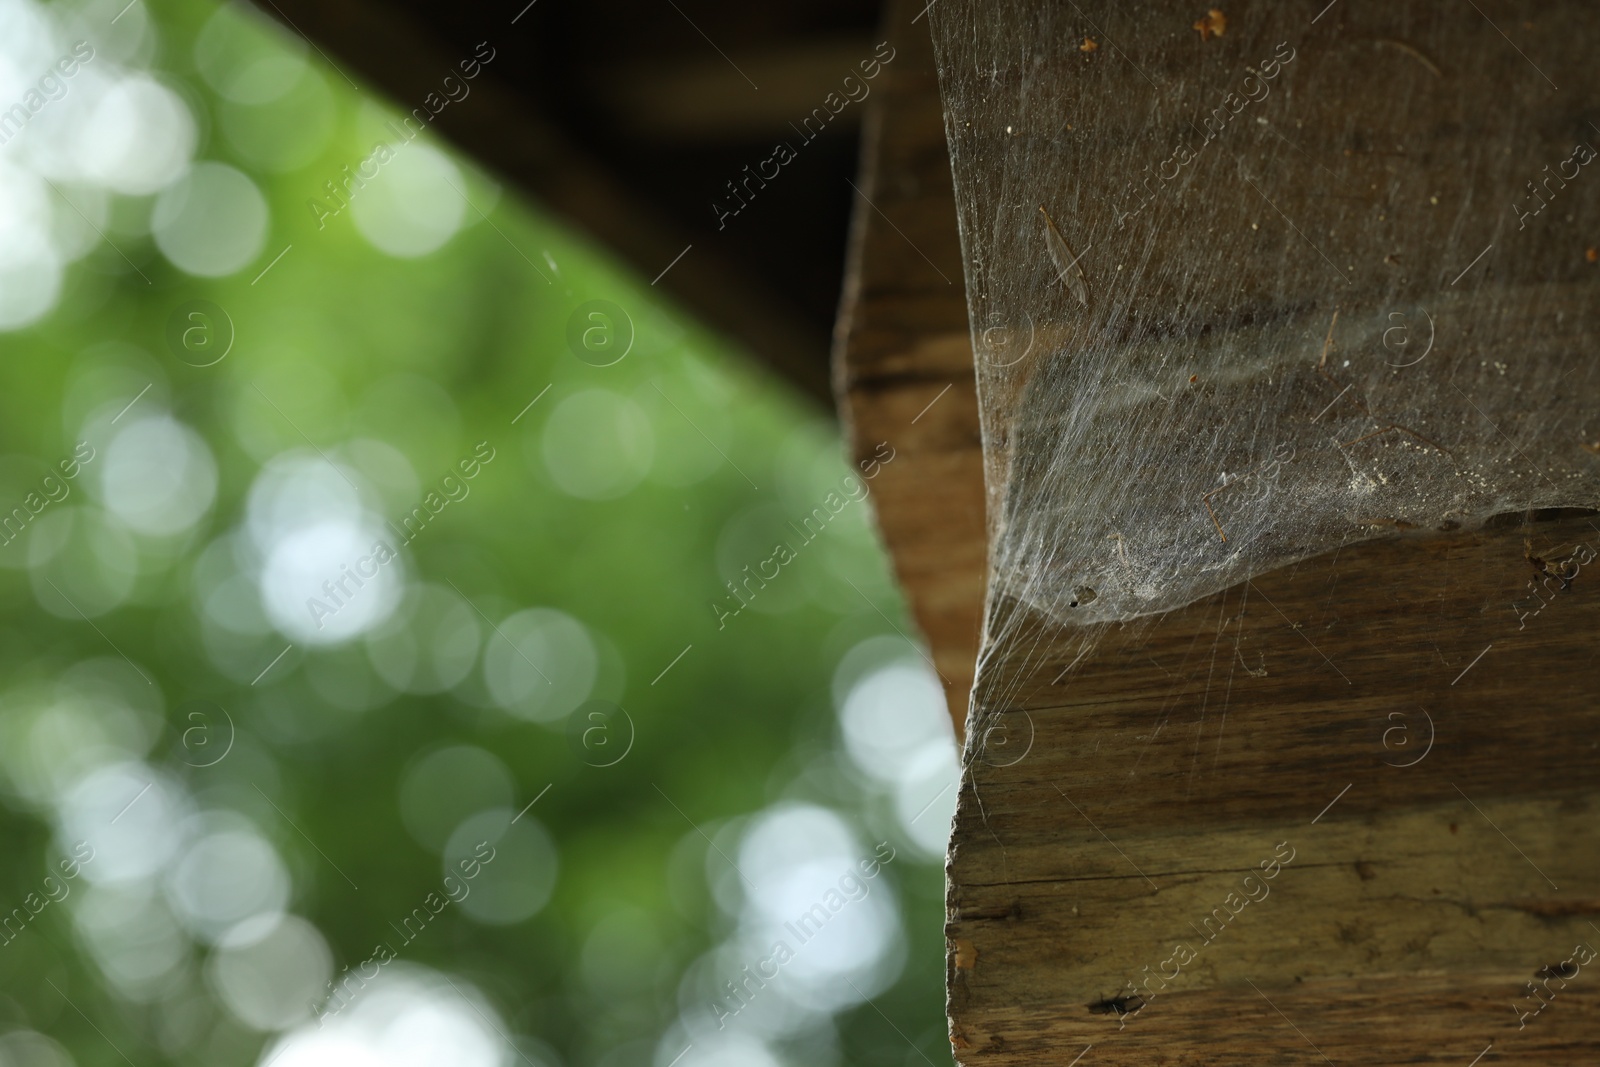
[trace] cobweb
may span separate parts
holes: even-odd
[[[1007,636],[995,628],[1003,606],[1020,605],[1070,630],[1173,610],[1274,567],[1396,531],[1467,528],[1503,512],[1600,505],[1600,420],[1596,414],[1596,243],[1600,243],[1597,80],[1580,42],[1595,39],[1595,12],[1571,3],[1540,7],[1539,66],[1469,11],[1442,16],[1427,2],[1374,5],[1246,4],[1226,13],[1170,4],[1098,4],[1094,11],[1050,0],[942,0],[929,10],[954,172],[984,439],[991,550],[988,651]]]

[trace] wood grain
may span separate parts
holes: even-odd
[[[879,442],[888,441],[897,454],[873,483],[874,513],[903,590],[944,684],[956,736],[963,735],[980,636],[987,553],[982,445],[951,174],[927,22],[912,22],[924,5],[893,0],[888,6],[884,35],[897,51],[870,98],[863,137],[863,165],[834,353],[834,379],[849,446],[856,461],[870,457]]]
[[[1320,1062],[1312,1044],[1336,1064],[1467,1063],[1492,1041],[1497,1062],[1592,1064],[1600,1041],[1600,975],[1582,967],[1525,1026],[1514,1009],[1541,968],[1562,963],[1580,942],[1600,949],[1600,851],[1595,848],[1595,765],[1600,756],[1600,660],[1591,651],[1600,620],[1600,584],[1587,568],[1533,617],[1512,608],[1533,576],[1524,538],[1545,558],[1600,544],[1592,518],[1564,517],[1479,531],[1375,541],[1276,571],[1162,617],[1102,628],[1093,653],[1063,680],[1070,641],[1023,661],[1019,641],[992,666],[1017,680],[1000,749],[979,738],[961,797],[949,866],[949,981],[953,1039],[963,1064],[1066,1063],[1091,1043],[1096,1064]],[[1087,1005],[1118,993],[1147,997],[1137,1016],[1093,1015]],[[1281,843],[1294,855],[1269,881],[1259,869]],[[1018,619],[1018,632],[1058,633],[1052,622]],[[1175,967],[1178,944],[1195,953],[1189,965]]]
[[[1600,972],[1553,972],[1581,945],[1600,949],[1600,850],[1596,850],[1600,595],[1587,565],[1565,591],[1531,594],[1535,564],[1600,542],[1592,514],[1510,515],[1484,529],[1388,536],[1278,568],[1165,615],[1091,629],[1065,628],[1010,601],[990,605],[978,712],[948,860],[948,980],[952,1046],[961,1064],[1591,1064],[1600,1060]],[[904,460],[880,479],[878,518],[911,604],[948,682],[971,678],[984,584],[984,489],[966,307],[949,264],[959,262],[936,94],[920,36],[907,35],[920,5],[895,5],[890,32],[902,56],[866,130],[866,165],[851,270],[836,351],[836,378],[858,456],[888,438]],[[1569,92],[1552,104],[1522,47],[1542,58],[1562,52],[1560,18],[1508,4],[1432,13],[1346,4],[1319,23],[1341,55],[1374,57],[1371,77],[1347,90],[1365,103],[1447,79],[1487,79],[1527,112],[1513,129],[1490,128],[1484,114],[1407,114],[1418,140],[1377,144],[1340,93],[1304,93],[1306,129],[1338,131],[1331,145],[1297,132],[1295,151],[1333,150],[1379,222],[1397,217],[1384,198],[1470,187],[1467,145],[1518,150],[1595,112],[1593,100]],[[1594,306],[1583,251],[1597,239],[1580,226],[1493,268],[1497,308],[1511,319],[1562,306],[1560,330],[1521,325],[1488,347],[1522,353],[1521,334],[1548,348]],[[1165,85],[1187,76],[1153,41],[1129,41],[1122,12],[1096,10],[1102,59],[1141,65]],[[1332,204],[1322,176],[1272,169],[1273,201],[1313,231]],[[1451,282],[1461,264],[1420,266],[1404,249],[1392,257],[1396,292]],[[1239,266],[1246,291],[1269,291],[1277,276],[1261,263]],[[1179,32],[1205,13],[1172,7],[1174,49],[1193,43]],[[1260,5],[1228,7],[1237,35]],[[1589,219],[1596,194],[1574,195],[1572,211]],[[1122,994],[1130,1014],[1090,1008]],[[950,686],[952,715],[965,716],[965,692]],[[1419,35],[1463,47],[1406,48]],[[1267,879],[1261,864],[1292,853]],[[1204,208],[1217,216],[1235,189]]]

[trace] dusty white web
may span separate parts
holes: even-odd
[[[1220,34],[1192,26],[1195,10],[1171,4],[1080,5],[1043,0],[944,0],[930,10],[955,180],[985,448],[991,551],[988,635],[973,708],[979,716],[1003,712],[1010,686],[1044,645],[1088,650],[1097,627],[1173,610],[1265,571],[1363,539],[1474,526],[1502,512],[1600,505],[1594,276],[1581,235],[1600,232],[1600,132],[1581,105],[1596,75],[1577,71],[1561,94],[1576,101],[1561,121],[1526,122],[1529,110],[1549,115],[1548,87],[1508,48],[1486,70],[1462,71],[1429,35],[1423,5],[1401,1],[1362,13],[1359,34],[1301,4],[1241,7]]]

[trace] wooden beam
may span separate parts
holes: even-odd
[[[853,455],[865,460],[882,441],[897,454],[873,483],[875,514],[902,587],[944,684],[949,709],[958,737],[964,730],[981,628],[986,562],[982,450],[953,191],[932,51],[925,24],[912,22],[925,4],[896,0],[889,5],[884,34],[896,50],[868,104],[859,195],[835,347],[835,379]]]
[[[726,60],[714,53],[704,58],[674,58],[599,67],[587,87],[621,127],[639,138],[694,142],[767,139],[820,108],[828,93],[842,93],[843,78],[854,77],[855,92],[869,98],[873,87],[861,80],[857,66],[864,57],[871,58],[876,39],[856,35],[834,39],[797,42],[780,47],[730,53]],[[822,129],[830,136],[850,135],[859,131],[860,108],[846,107]],[[745,77],[761,87],[750,93]]]
[[[1600,534],[1587,516],[1482,531],[1373,541],[1276,571],[1145,623],[1107,628],[1094,654],[1066,675],[1075,647],[1052,620],[1012,614],[1018,638],[997,650],[993,668],[1019,687],[996,729],[1010,744],[984,751],[967,766],[948,869],[949,1008],[956,1055],[963,1065],[1067,1064],[1091,1045],[1094,1064],[1221,1063],[1243,1066],[1331,1061],[1344,1067],[1417,1063],[1468,1064],[1492,1042],[1494,1064],[1590,1064],[1600,1043],[1600,975],[1587,967],[1545,991],[1538,972],[1571,958],[1576,944],[1600,947],[1600,857],[1594,765],[1600,754],[1600,659],[1591,651],[1600,623],[1600,584],[1586,571],[1521,631],[1509,603],[1531,577],[1523,539],[1561,555],[1582,543],[1600,550]],[[1524,1027],[1514,1004],[1530,1009],[1529,981],[1550,1004]],[[1095,1005],[1122,995],[1133,1016]]]
[[[1600,139],[1600,75],[1591,56],[1600,16],[1593,4],[1234,4],[1218,15],[1157,1],[1111,7],[946,0],[933,11],[948,62],[944,83],[975,308],[1035,312],[1048,357],[984,379],[989,433],[989,493],[1044,546],[1027,605],[991,591],[947,874],[948,1000],[955,1055],[963,1065],[1336,1064],[1587,1064],[1600,1046],[1599,704],[1600,524],[1592,510],[1527,514],[1519,504],[1540,493],[1573,507],[1600,504],[1595,441],[1600,278],[1589,256],[1600,225],[1600,185],[1570,168],[1545,212],[1526,184]],[[1209,586],[1174,610],[1091,625],[1037,606],[1089,563],[1125,569],[1124,588],[1189,589],[1267,551],[1223,515],[1214,528],[1201,495],[1254,444],[1266,453],[1285,440],[1300,446],[1255,512],[1275,536],[1321,505],[1325,538]],[[1061,284],[1033,204],[1046,201],[1084,258],[1088,300]],[[1425,363],[1383,349],[1381,324],[1425,308],[1444,326]],[[1122,392],[1102,406],[1084,400],[1098,371]],[[1099,536],[1125,522],[1135,566]],[[1092,425],[1095,450],[1063,447]],[[1485,519],[1491,486],[1508,514]],[[1139,504],[1108,520],[1102,500]]]
[[[543,114],[538,102],[500,76],[499,71],[516,62],[517,32],[509,25],[489,43],[502,52],[479,76],[467,101],[442,111],[434,124],[439,133],[557,214],[601,241],[645,279],[655,278],[691,244],[696,246],[661,277],[658,286],[826,409],[832,409],[825,337],[818,337],[778,295],[765,290],[727,262],[710,242],[699,240],[633,198],[605,167],[583,154]],[[418,106],[472,49],[472,43],[456,44],[400,6],[375,0],[263,0],[263,11],[289,26],[349,73],[378,87],[403,111]]]

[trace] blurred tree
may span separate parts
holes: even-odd
[[[844,467],[835,433],[633,278],[429,137],[395,134],[412,105],[380,102],[247,8],[198,1],[66,5],[0,0],[1,91],[30,114],[22,134],[0,148],[4,237],[0,458],[0,602],[5,606],[0,752],[9,863],[0,877],[0,1063],[576,1063],[945,1062],[941,864],[956,760],[938,682],[914,645],[867,516],[868,472]],[[94,51],[69,79],[56,64],[81,39]],[[55,69],[35,113],[27,93]]]

